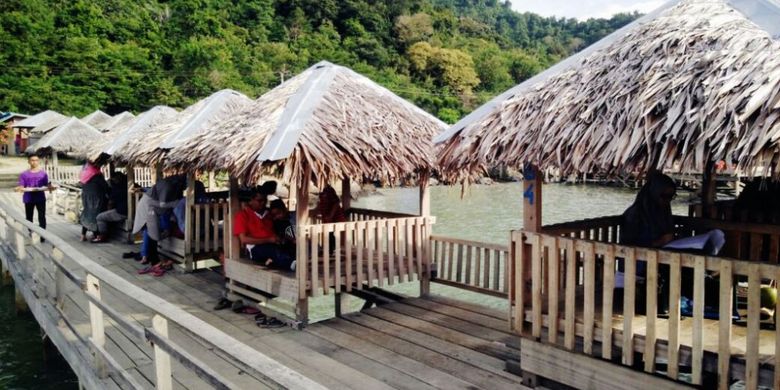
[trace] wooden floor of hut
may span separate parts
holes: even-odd
[[[330,388],[349,389],[471,389],[475,388],[506,389],[522,389],[520,378],[505,371],[506,359],[518,360],[517,351],[507,347],[506,342],[517,342],[517,337],[508,333],[506,313],[440,296],[423,299],[410,298],[313,324],[300,331],[289,329],[262,329],[255,325],[252,316],[234,313],[229,309],[218,311],[211,310],[222,293],[223,285],[220,274],[210,271],[187,274],[174,272],[161,277],[137,274],[140,265],[131,259],[122,259],[121,254],[138,248],[121,243],[91,244],[78,241],[80,227],[50,214],[48,230],[65,239],[96,262],[129,281],[163,298],[289,367]],[[153,348],[147,344],[138,344],[112,321],[106,320],[107,350],[141,383],[152,387],[154,382]],[[197,352],[198,357],[213,364],[224,375],[242,388],[266,388],[262,381],[246,373],[238,363],[196,340],[186,329],[173,326],[169,331],[172,340]],[[145,307],[103,286],[102,297],[143,326],[150,326],[151,314]],[[79,320],[75,328],[83,338],[89,335],[88,305],[82,294],[76,294],[74,286],[64,308],[67,317]],[[208,388],[206,384],[189,371],[174,363],[174,387],[181,389]]]

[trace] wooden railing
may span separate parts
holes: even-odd
[[[50,182],[57,184],[75,184],[79,182],[80,173],[83,168],[80,166],[60,166],[48,165],[44,168],[49,178]]]
[[[348,292],[353,288],[361,289],[417,279],[429,279],[430,274],[429,239],[432,226],[436,220],[432,217],[413,217],[312,225],[303,225],[298,227],[297,247],[298,259],[296,270],[300,297],[328,294],[332,287],[336,293],[342,292],[342,285]]]
[[[551,225],[547,225],[542,228],[542,231],[547,234],[556,235],[574,238],[587,239],[603,242],[619,243],[621,238],[620,231],[621,216],[606,216]]]
[[[471,241],[439,236],[431,236],[432,252],[432,260],[435,265],[435,272],[432,277],[431,281],[481,293],[501,297],[507,297],[509,285],[509,275],[507,271],[509,250],[508,246]]]
[[[354,208],[350,208],[347,212],[348,220],[352,222],[357,221],[377,220],[381,219],[400,218],[416,217],[417,215],[375,210]]]
[[[185,329],[202,344],[211,346],[240,363],[272,387],[304,389],[319,389],[323,387],[180,308],[122,278],[96,263],[55,235],[25,220],[4,205],[0,205],[0,250],[3,269],[9,271],[47,333],[63,352],[72,359],[85,359],[79,353],[68,354],[67,345],[92,351],[95,358],[76,366],[90,370],[76,373],[92,388],[102,388],[100,380],[110,377],[124,388],[145,388],[106,351],[105,318],[109,318],[129,335],[132,341],[152,344],[154,348],[154,362],[157,389],[172,389],[171,358],[176,360],[214,388],[231,389],[238,387],[211,366],[168,337],[168,326],[173,325]],[[80,337],[76,323],[65,314],[62,308],[67,282],[75,284],[89,302],[90,337]],[[153,314],[152,327],[142,326],[100,296],[107,286],[127,299],[137,301]],[[68,268],[66,264],[75,264],[77,269]],[[66,331],[70,332],[71,338],[61,334]],[[77,276],[84,271],[85,277]]]
[[[760,368],[767,361],[775,361],[780,351],[780,327],[770,331],[760,330],[762,280],[780,278],[780,266],[722,258],[611,244],[554,235],[514,231],[512,235],[512,276],[517,285],[512,288],[512,300],[516,307],[510,311],[512,329],[521,336],[576,352],[613,361],[617,358],[625,366],[640,366],[648,373],[655,373],[660,359],[668,362],[666,376],[676,381],[683,365],[691,367],[691,383],[701,385],[705,373],[717,373],[720,388],[727,389],[732,379],[745,379],[748,389],[756,389],[758,385],[772,387],[780,384],[780,371]],[[736,332],[732,325],[733,285],[739,279],[747,280],[747,328]],[[716,281],[719,320],[704,320],[705,284],[708,279]],[[681,323],[681,289],[691,288],[693,293],[692,320]],[[614,305],[621,298],[616,295],[616,264],[624,262],[623,305]],[[669,306],[669,320],[657,319],[657,307],[665,303]],[[668,294],[659,295],[659,279],[668,281]],[[682,284],[686,269],[692,272],[692,286]],[[642,354],[643,363],[635,362],[635,353]],[[646,275],[638,275],[637,269],[646,269]],[[668,295],[668,302],[661,301],[664,295]]]

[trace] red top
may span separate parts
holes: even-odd
[[[234,222],[234,235],[238,236],[243,233],[247,234],[250,238],[262,239],[274,237],[273,222],[269,214],[264,218],[259,217],[255,211],[248,207],[245,208],[237,213]]]

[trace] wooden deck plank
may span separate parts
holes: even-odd
[[[511,335],[506,319],[500,319],[462,309],[454,306],[440,305],[422,298],[411,298],[403,301],[404,305],[415,306],[430,312],[443,314],[453,318],[461,319],[463,321],[472,323],[491,330],[503,333],[506,335]]]
[[[501,321],[507,321],[507,312],[481,305],[463,301],[435,294],[431,294],[424,299],[442,305],[457,308],[492,317]]]
[[[458,389],[463,390],[472,389],[473,385],[452,376],[446,373],[403,355],[394,352],[380,345],[366,341],[332,327],[332,322],[338,322],[343,320],[333,319],[316,324],[306,329],[307,332],[337,344],[354,352],[405,373],[433,387],[443,389]]]
[[[447,356],[440,353],[404,340],[398,339],[373,327],[365,326],[368,321],[364,321],[365,315],[357,313],[344,318],[348,321],[335,322],[331,325],[335,328],[354,335],[366,341],[378,343],[395,352],[412,358],[425,364],[443,371],[479,387],[495,389],[519,389],[519,384],[492,373],[480,370],[473,366]]]

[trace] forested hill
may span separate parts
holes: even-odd
[[[512,11],[509,2],[493,0],[37,0],[1,0],[0,13],[0,111],[35,113],[49,108],[78,117],[99,108],[113,114],[126,110],[138,113],[154,105],[163,104],[181,108],[220,89],[231,88],[256,97],[321,59],[348,66],[380,83],[450,123],[479,104],[636,18],[637,14],[580,22]]]

